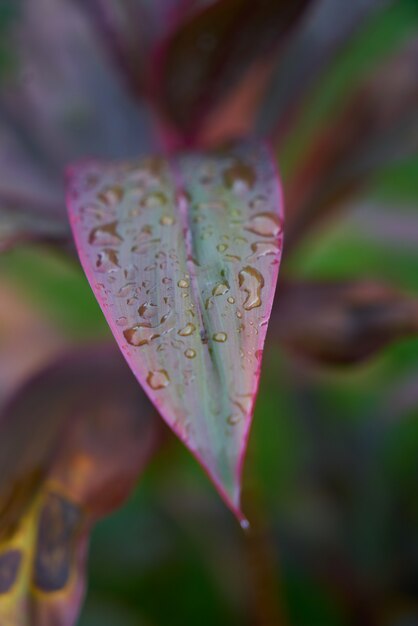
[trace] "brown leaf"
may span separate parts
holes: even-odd
[[[247,71],[253,62],[266,56],[280,44],[290,28],[308,4],[310,0],[296,0],[292,2],[273,0],[263,0],[256,2],[252,0],[223,0],[212,3],[184,24],[165,45],[160,55],[161,65],[157,88],[159,98],[168,116],[189,138],[198,130],[197,126],[219,100],[229,94],[238,81]]]
[[[318,281],[285,284],[279,291],[280,295],[271,319],[271,336],[281,341],[285,347],[309,360],[318,361],[324,364],[349,364],[359,362],[370,357],[393,341],[418,334],[418,298],[409,294],[405,294],[386,285],[370,281],[352,282],[346,283]]]

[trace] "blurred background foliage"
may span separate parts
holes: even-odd
[[[253,606],[262,605],[259,623],[295,626],[413,626],[418,623],[418,338],[396,341],[362,364],[318,367],[287,353],[268,337],[261,384],[246,466],[244,496],[255,512],[257,541],[247,540],[195,462],[181,445],[171,437],[154,459],[127,505],[98,524],[93,531],[88,572],[88,592],[80,626],[151,626],[253,624]],[[309,233],[284,261],[281,279],[382,279],[418,295],[418,156],[412,156],[373,174],[359,197],[349,201],[337,215]],[[29,243],[0,256],[0,331],[1,367],[7,389],[0,389],[1,398],[36,366],[67,345],[111,336],[78,263],[51,246]],[[367,72],[418,28],[417,0],[397,0],[387,10],[366,21],[334,59],[304,104],[298,125],[279,147],[278,159],[285,184],[319,127],[326,122]],[[17,62],[10,33],[19,17],[19,2],[0,2],[0,71],[5,81],[13,73]],[[15,359],[14,376],[5,377]]]

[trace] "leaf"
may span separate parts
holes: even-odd
[[[185,153],[169,161],[155,157],[132,163],[102,163],[87,161],[69,170],[68,201],[70,217],[82,265],[118,343],[137,378],[166,421],[202,464],[229,505],[240,516],[240,477],[260,371],[261,356],[276,283],[282,245],[282,205],[275,167],[266,146],[248,142],[218,153]]]
[[[53,623],[59,626],[70,626],[75,623],[84,591],[84,575],[88,535],[93,523],[119,506],[131,491],[141,470],[149,459],[159,440],[158,421],[153,418],[154,411],[113,345],[79,349],[60,358],[22,387],[0,414],[0,624],[41,626]]]
[[[32,238],[50,240],[51,234],[55,242],[68,225],[65,209],[62,170],[67,163],[88,153],[103,158],[127,157],[155,149],[156,142],[149,110],[145,102],[134,102],[123,90],[121,82],[104,56],[101,46],[84,15],[73,2],[54,2],[50,0],[39,0],[35,7],[31,2],[11,3],[19,5],[11,37],[19,64],[16,71],[0,83],[0,240],[0,248],[7,248]]]
[[[29,241],[42,241],[56,244],[68,241],[69,229],[64,217],[60,215],[60,210],[29,199],[0,192],[0,252],[7,250],[22,242]]]
[[[157,56],[160,68],[156,90],[163,108],[168,116],[189,140],[201,128],[202,120],[217,102],[230,92],[254,61],[270,54],[281,42],[308,4],[310,0],[295,0],[289,3],[283,0],[263,0],[256,2],[249,0],[218,0],[203,9],[186,22],[167,40]]]
[[[80,7],[89,17],[91,22],[117,67],[134,97],[139,100],[145,95],[149,95],[149,75],[153,70],[153,64],[149,62],[150,56],[154,47],[172,30],[192,13],[203,0],[157,0],[151,3],[146,0],[135,0],[134,2],[116,3],[110,0],[76,0]]]
[[[353,364],[371,357],[394,341],[418,335],[418,299],[412,295],[401,292],[387,285],[376,282],[363,280],[359,282],[341,282],[325,281],[290,283],[283,285],[280,301],[275,308],[271,320],[271,336],[280,340],[285,346],[306,359],[329,365],[338,364]]]
[[[327,120],[290,181],[287,188],[289,208],[288,236],[290,245],[294,245],[309,228],[330,215],[345,201],[363,188],[378,169],[414,154],[418,146],[418,83],[416,79],[418,58],[418,40],[415,36],[405,46],[379,68],[378,72],[364,81],[331,122]],[[393,77],[389,82],[387,76]]]
[[[334,59],[337,52],[344,48],[350,38],[373,14],[386,8],[391,0],[364,0],[347,3],[344,9],[344,19],[340,19],[340,5],[332,0],[320,0],[311,5],[305,14],[303,21],[291,36],[284,51],[280,53],[270,84],[258,114],[258,128],[261,133],[270,135],[274,130],[278,146],[284,132],[291,131],[292,124],[289,124],[301,105],[305,103],[304,95]]]

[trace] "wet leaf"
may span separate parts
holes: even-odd
[[[61,358],[26,384],[4,409],[0,416],[0,624],[41,626],[53,623],[59,626],[70,626],[75,623],[84,591],[84,576],[88,535],[93,523],[119,506],[128,495],[158,442],[159,423],[154,417],[154,409],[136,383],[114,346],[98,346],[77,350]]]
[[[240,477],[260,370],[262,349],[276,283],[282,245],[282,206],[275,167],[266,146],[250,142],[218,153],[185,153],[168,162],[160,158],[150,158],[138,162],[114,164],[84,162],[69,171],[68,202],[72,225],[82,264],[114,335],[137,378],[166,421],[200,461],[230,506],[240,516]]]
[[[353,282],[345,283],[317,281],[285,284],[281,292],[280,301],[275,308],[271,320],[271,336],[276,337],[287,347],[304,358],[325,364],[347,364],[356,363],[371,357],[377,352],[396,340],[418,335],[418,300],[415,296],[401,292],[387,285],[370,281]]]
[[[174,33],[172,37],[166,42],[161,53],[161,74],[158,87],[159,98],[170,119],[189,137],[199,130],[198,125],[202,123],[202,119],[219,100],[227,95],[249,68],[253,62],[275,50],[305,8],[309,4],[309,0],[296,0],[292,2],[273,0],[263,0],[256,2],[249,0],[223,0],[214,2],[199,12]]]

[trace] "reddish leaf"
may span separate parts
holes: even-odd
[[[148,460],[158,441],[158,421],[153,418],[153,408],[139,388],[115,348],[108,346],[76,351],[60,359],[26,384],[4,410],[0,416],[0,624],[42,626],[53,623],[57,626],[73,626],[77,617],[84,592],[84,574],[88,534],[94,522],[121,504],[135,484],[140,471]]]
[[[304,358],[328,364],[346,364],[358,362],[370,357],[393,341],[418,334],[418,299],[414,296],[402,293],[386,285],[368,281],[344,283],[328,282],[290,283],[283,286],[280,301],[275,308],[271,321],[271,335],[279,339],[286,346]]]
[[[276,48],[308,4],[310,0],[296,0],[289,2],[282,0],[260,0],[256,3],[252,0],[218,0],[198,13],[173,34],[172,38],[168,40],[160,54],[161,75],[157,87],[159,99],[167,115],[183,132],[187,137],[192,138],[203,118],[217,102],[231,91],[237,82],[246,72],[254,61],[269,53]]]
[[[157,157],[134,163],[112,164],[89,162],[76,166],[70,171],[68,201],[71,221],[82,264],[109,324],[127,360],[138,379],[167,422],[201,462],[230,506],[240,517],[240,477],[260,370],[261,354],[276,283],[281,250],[282,207],[275,166],[264,145],[244,144],[223,152],[184,154],[168,162]]]

